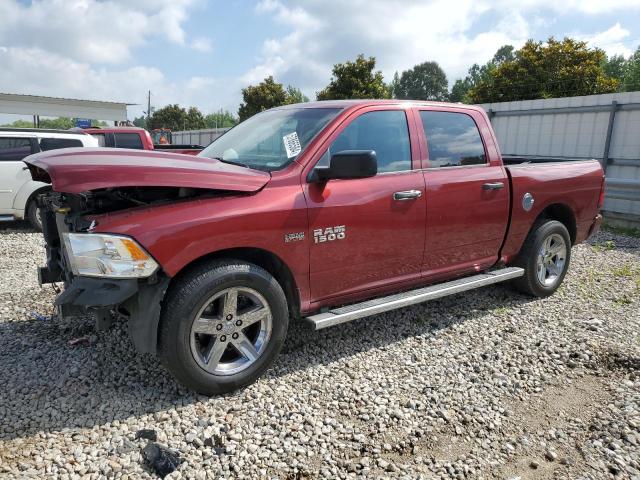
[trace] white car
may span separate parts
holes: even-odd
[[[98,140],[87,134],[60,130],[32,129],[0,128],[0,221],[6,221],[28,219],[37,230],[41,230],[41,222],[35,200],[37,195],[49,189],[50,185],[40,182],[33,181],[26,165],[22,160],[26,157],[37,152],[55,149],[75,147],[98,147]]]

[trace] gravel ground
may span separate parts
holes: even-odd
[[[158,478],[144,463],[140,452],[148,440],[135,438],[140,429],[154,429],[159,444],[173,450],[182,460],[177,470],[165,478],[343,478],[359,476],[378,478],[640,478],[640,240],[603,233],[574,249],[571,269],[562,288],[551,298],[535,301],[499,285],[316,332],[294,324],[281,356],[267,375],[255,384],[235,394],[210,399],[193,395],[176,384],[151,356],[136,354],[121,323],[104,333],[94,334],[86,318],[62,322],[50,319],[54,290],[37,286],[35,267],[43,262],[42,238],[25,227],[13,225],[0,228],[0,476],[9,478],[48,477],[71,478]],[[88,341],[70,345],[68,340],[88,334]]]

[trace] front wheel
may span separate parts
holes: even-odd
[[[286,299],[281,287],[273,277],[263,269],[253,264],[237,261],[222,261],[209,263],[183,276],[170,289],[164,302],[160,328],[159,349],[161,359],[165,367],[186,387],[206,395],[226,393],[243,387],[255,381],[273,362],[285,339],[288,322],[288,311]]]
[[[26,209],[27,213],[27,218],[32,226],[36,231],[41,232],[42,230],[42,224],[41,213],[40,209],[37,204],[35,198],[28,202],[28,204]]]
[[[569,266],[571,254],[571,242],[569,234],[565,226],[560,222],[553,220],[542,220],[535,224],[513,265],[525,269],[525,275],[513,281],[514,286],[522,292],[538,297],[545,297],[551,295],[558,289],[564,278]]]

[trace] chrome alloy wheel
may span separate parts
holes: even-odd
[[[537,278],[542,285],[547,287],[552,286],[558,281],[562,274],[566,264],[567,246],[561,235],[554,233],[546,238],[543,242],[539,251],[536,264]]]
[[[200,367],[213,375],[232,375],[242,371],[251,366],[260,356],[266,348],[272,333],[272,315],[270,307],[264,297],[255,290],[247,287],[233,287],[218,292],[207,300],[196,316],[191,327],[190,343],[192,355]]]

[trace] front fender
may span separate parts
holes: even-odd
[[[153,256],[168,276],[172,277],[196,260],[220,251],[245,248],[263,250],[272,254],[287,265],[304,297],[308,285],[310,240],[308,236],[308,221],[305,198],[299,185],[289,185],[276,188],[267,188],[253,195],[228,196],[153,206],[96,216],[95,232],[120,234],[133,237]],[[289,234],[300,234],[295,241],[287,241]]]

